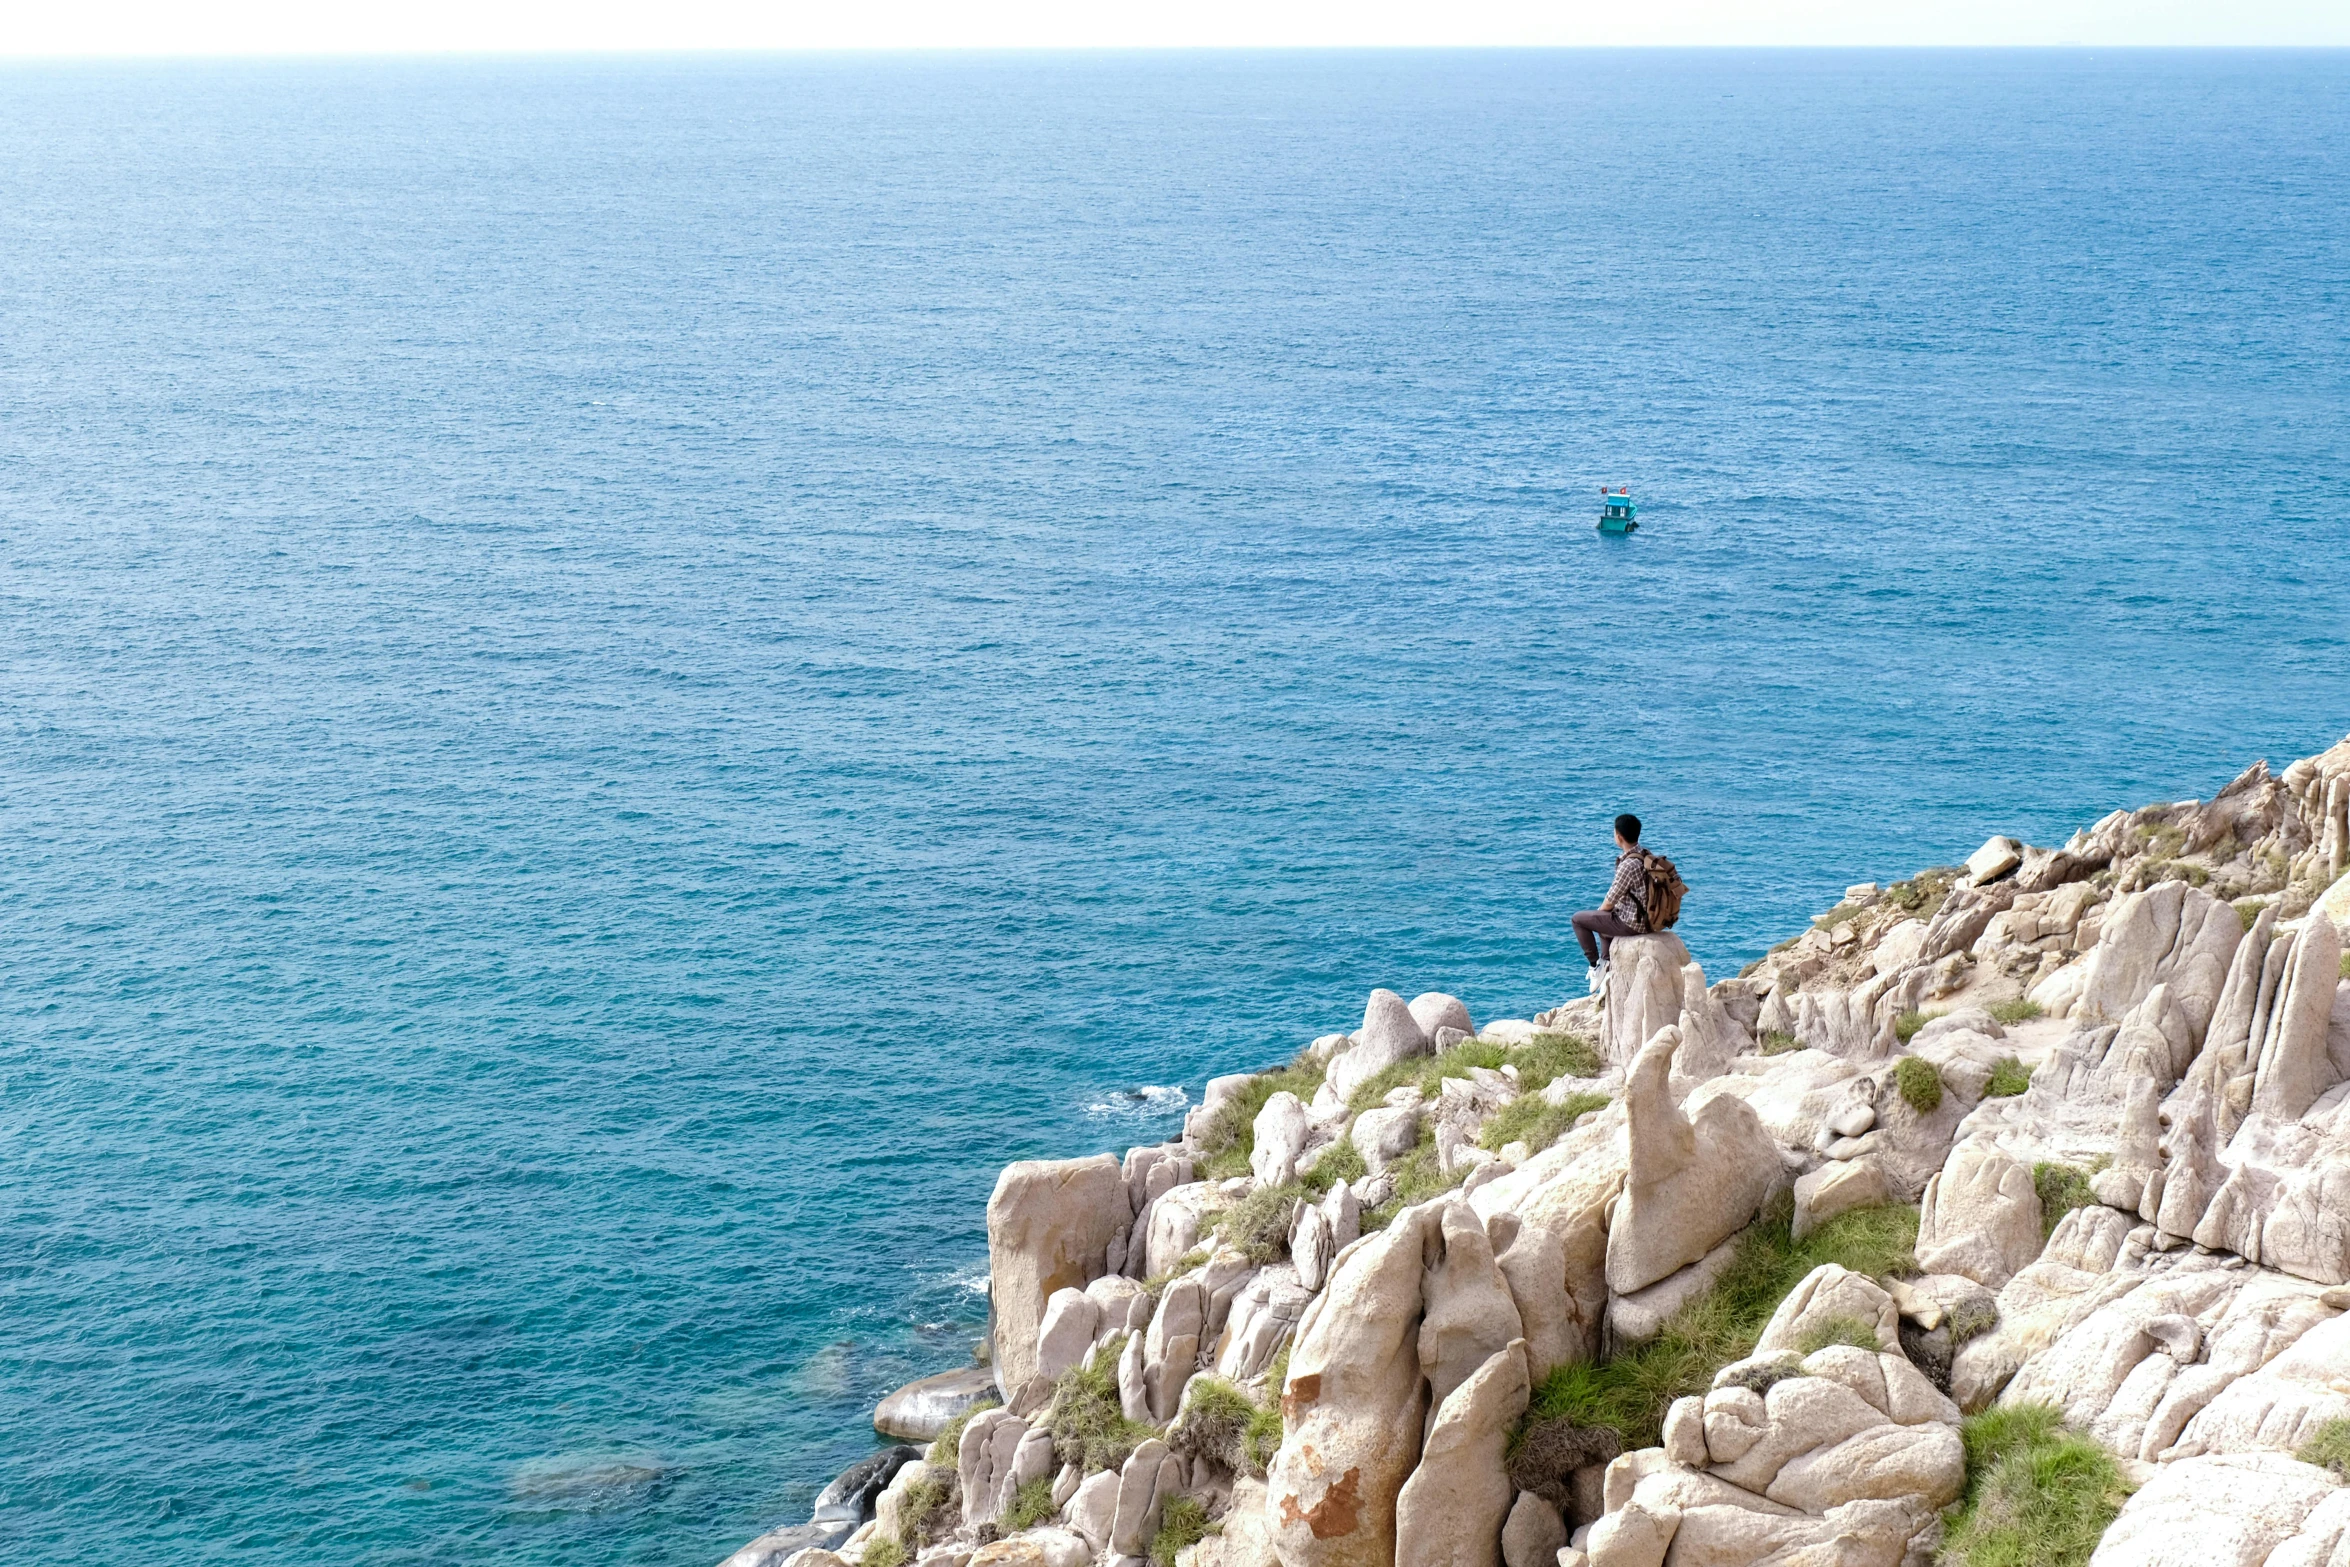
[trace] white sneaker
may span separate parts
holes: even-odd
[[[1607,965],[1603,961],[1600,965],[1589,966],[1587,974],[1590,994],[1600,995],[1605,989],[1607,974]]]

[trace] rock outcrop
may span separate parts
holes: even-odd
[[[989,1205],[992,1364],[911,1383],[875,1411],[882,1430],[923,1440],[968,1417],[951,1457],[898,1448],[840,1476],[809,1520],[762,1534],[729,1567],[848,1567],[884,1537],[925,1567],[1138,1567],[1177,1519],[1215,1527],[1177,1557],[1189,1567],[1925,1567],[1966,1478],[1960,1410],[2044,1404],[2126,1466],[2137,1488],[2095,1555],[2100,1567],[2350,1564],[2350,1488],[2293,1455],[2350,1423],[2350,1002],[2341,929],[2350,903],[2350,741],[2275,774],[2255,765],[2212,798],[2116,812],[2051,848],[1995,836],[1964,865],[1850,887],[1837,907],[1739,977],[1712,984],[1671,934],[1616,942],[1605,994],[1485,1027],[1457,996],[1373,991],[1354,1033],[1319,1035],[1242,1127],[1233,1106],[1259,1103],[1247,1073],[1213,1079],[1176,1140],[1111,1156],[1008,1166]],[[1558,1369],[1626,1353],[1790,1238],[1836,1247],[1884,1233],[1873,1221],[1815,1240],[1858,1210],[1917,1203],[1916,1274],[1877,1278],[1822,1265],[1781,1298],[1750,1354],[1665,1411],[1657,1445],[1624,1452],[1621,1431],[1530,1411],[1533,1390]],[[1378,1072],[1476,1039],[1477,1047],[1359,1109],[1353,1099]],[[1599,1062],[1560,1077],[1556,1031],[1585,1038]],[[1112,1412],[1148,1427],[1103,1450]]]
[[[1678,1026],[1666,1026],[1642,1048],[1625,1080],[1630,1168],[1609,1234],[1606,1283],[1617,1294],[1637,1291],[1702,1258],[1735,1231],[1749,1223],[1783,1174],[1777,1151],[1749,1104],[1729,1094],[1707,1098],[1689,1115],[1673,1102],[1669,1080],[1673,1058],[1682,1041]]]
[[[1133,1216],[1120,1163],[1106,1154],[1083,1159],[1015,1162],[1002,1171],[987,1209],[991,1302],[995,1317],[996,1383],[1008,1400],[1037,1377],[1036,1343],[1047,1301],[1056,1290],[1082,1287],[1108,1271],[1111,1244],[1127,1234]]]
[[[1418,1460],[1428,1396],[1417,1346],[1423,1299],[1423,1251],[1442,1239],[1435,1214],[1413,1209],[1342,1255],[1329,1284],[1304,1315],[1280,1395],[1286,1435],[1268,1471],[1268,1501],[1275,1545],[1284,1567],[1395,1567],[1396,1496]]]

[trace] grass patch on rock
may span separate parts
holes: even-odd
[[[1940,1012],[1928,1012],[1920,1010],[1913,1010],[1900,1014],[1895,1021],[1895,1036],[1904,1046],[1918,1034],[1927,1023],[1942,1015]]]
[[[2336,1418],[2321,1425],[2311,1438],[2297,1450],[2295,1456],[2302,1462],[2329,1470],[2339,1482],[2350,1483],[2350,1418]]]
[[[1279,1261],[1287,1252],[1289,1231],[1295,1206],[1307,1193],[1300,1183],[1275,1187],[1257,1187],[1231,1208],[1209,1214],[1204,1227],[1243,1253],[1252,1262],[1263,1265]]]
[[[1763,1031],[1759,1040],[1762,1055],[1773,1056],[1792,1052],[1801,1048],[1800,1043],[1795,1035],[1781,1031]]]
[[[1303,1053],[1284,1066],[1258,1075],[1236,1095],[1220,1107],[1203,1128],[1198,1141],[1201,1163],[1197,1173],[1203,1179],[1224,1179],[1250,1173],[1250,1158],[1253,1152],[1255,1119],[1275,1092],[1290,1091],[1302,1101],[1310,1101],[1323,1080],[1325,1066]]]
[[[1432,1056],[1413,1056],[1377,1072],[1358,1086],[1349,1099],[1349,1109],[1357,1113],[1380,1106],[1394,1089],[1408,1085],[1418,1088],[1424,1100],[1434,1100],[1440,1091],[1442,1079],[1449,1077],[1466,1078],[1474,1068],[1497,1069],[1509,1060],[1509,1051],[1499,1043],[1472,1039]]]
[[[1854,1315],[1838,1313],[1810,1326],[1799,1336],[1797,1347],[1801,1354],[1808,1355],[1832,1346],[1843,1345],[1876,1353],[1881,1348],[1874,1324]]]
[[[1470,1039],[1434,1056],[1414,1057],[1388,1067],[1359,1085],[1348,1104],[1355,1113],[1380,1106],[1396,1087],[1416,1086],[1426,1101],[1436,1100],[1444,1078],[1467,1078],[1474,1069],[1498,1070],[1505,1066],[1515,1067],[1520,1090],[1532,1094],[1560,1077],[1596,1077],[1603,1067],[1596,1050],[1588,1040],[1562,1032],[1539,1033],[1522,1046],[1510,1047],[1482,1039]]]
[[[1914,1055],[1902,1057],[1893,1073],[1895,1085],[1902,1099],[1919,1115],[1930,1115],[1940,1108],[1944,1094],[1944,1085],[1938,1070],[1931,1061]]]
[[[2036,1191],[2042,1205],[2044,1237],[2051,1234],[2064,1215],[2075,1209],[2093,1205],[2097,1200],[2090,1185],[2091,1171],[2060,1162],[2042,1161],[2033,1165],[2033,1178]]]
[[[2084,1567],[2129,1492],[2116,1460],[2094,1441],[2066,1427],[2057,1408],[2038,1404],[1995,1408],[1966,1419],[1963,1429],[1967,1458],[1968,1486],[1938,1559],[1945,1567]]]
[[[1045,1522],[1058,1512],[1052,1498],[1053,1477],[1048,1475],[1030,1480],[1019,1487],[997,1525],[1002,1535],[1011,1535]]]
[[[1233,1472],[1262,1479],[1281,1438],[1282,1426],[1278,1409],[1259,1405],[1240,1388],[1218,1376],[1202,1376],[1188,1385],[1185,1405],[1165,1437],[1171,1449],[1190,1458],[1207,1457]]]
[[[1611,1102],[1606,1095],[1588,1092],[1572,1094],[1561,1104],[1551,1105],[1538,1093],[1527,1092],[1489,1117],[1480,1132],[1479,1145],[1495,1152],[1513,1142],[1524,1142],[1531,1153],[1538,1153],[1550,1147],[1584,1115],[1606,1107]]]
[[[997,1407],[998,1400],[984,1399],[952,1418],[933,1441],[925,1455],[926,1461],[934,1470],[942,1466],[951,1471],[958,1467],[960,1442],[964,1431],[973,1419],[988,1409]]]
[[[1886,889],[1884,899],[1914,918],[1930,920],[1947,897],[1957,877],[1963,873],[1963,867],[1941,867],[1922,871],[1910,880],[1895,883]]]
[[[1601,1075],[1603,1064],[1593,1043],[1580,1036],[1562,1032],[1538,1033],[1524,1045],[1511,1052],[1511,1062],[1517,1066],[1522,1090],[1529,1093],[1538,1092],[1560,1077],[1591,1078]]]
[[[2027,997],[2016,997],[1995,1004],[1988,1009],[1991,1016],[1999,1023],[2010,1026],[2030,1022],[2043,1016],[2044,1010],[2040,1004]]]
[[[1055,1455],[1062,1463],[1077,1463],[1082,1474],[1121,1467],[1137,1446],[1157,1433],[1152,1427],[1125,1417],[1115,1371],[1128,1335],[1121,1334],[1105,1342],[1085,1361],[1061,1374],[1042,1419],[1053,1440]]]
[[[1149,1547],[1149,1558],[1155,1567],[1174,1567],[1180,1550],[1207,1537],[1213,1530],[1204,1507],[1198,1500],[1188,1496],[1175,1496],[1163,1505],[1160,1526]]]
[[[2002,1059],[1994,1065],[1984,1091],[1984,1098],[2006,1097],[2024,1094],[2030,1085],[2030,1074],[2017,1057],[2011,1055]]]
[[[959,1518],[959,1482],[953,1448],[942,1459],[934,1443],[923,1479],[910,1485],[902,1495],[899,1511],[899,1535],[887,1538],[900,1553],[898,1559],[901,1563],[952,1531]],[[961,1434],[959,1423],[938,1439],[944,1443],[950,1434],[958,1448]],[[881,1536],[869,1543],[866,1561],[876,1561],[871,1548],[881,1543]]]
[[[860,1561],[863,1567],[903,1567],[912,1559],[906,1548],[895,1536],[878,1532],[867,1541]]]
[[[1368,1173],[1367,1164],[1361,1152],[1347,1136],[1342,1137],[1324,1149],[1300,1178],[1303,1189],[1317,1198],[1325,1194],[1335,1185],[1359,1180]]]
[[[1167,1284],[1176,1278],[1204,1264],[1208,1260],[1209,1252],[1203,1248],[1195,1248],[1179,1258],[1165,1271],[1147,1276],[1142,1282],[1143,1288],[1155,1301],[1161,1296]]]
[[[1915,1273],[1916,1208],[1898,1205],[1854,1210],[1829,1221],[1799,1241],[1792,1237],[1790,1204],[1783,1202],[1746,1232],[1731,1263],[1713,1289],[1678,1311],[1657,1338],[1600,1362],[1557,1367],[1533,1392],[1524,1430],[1553,1420],[1613,1430],[1626,1450],[1658,1445],[1664,1415],[1675,1398],[1706,1392],[1719,1368],[1748,1356],[1781,1300],[1815,1267],[1832,1262],[1874,1278]]]
[[[1387,1167],[1397,1183],[1389,1200],[1362,1213],[1361,1228],[1366,1233],[1383,1228],[1401,1212],[1459,1185],[1470,1171],[1467,1164],[1450,1176],[1442,1172],[1437,1160],[1432,1123],[1424,1121],[1419,1141],[1411,1151]]]

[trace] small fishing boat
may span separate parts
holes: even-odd
[[[1600,533],[1614,535],[1627,534],[1637,529],[1637,507],[1629,496],[1628,487],[1620,487],[1613,491],[1602,488],[1602,505],[1597,526]]]

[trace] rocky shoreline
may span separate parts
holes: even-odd
[[[1212,1079],[1177,1140],[1112,1155],[1007,1166],[988,1205],[991,1319],[985,1363],[923,1379],[882,1402],[876,1428],[899,1440],[828,1486],[812,1518],[745,1545],[732,1567],[1891,1567],[2029,1561],[2120,1567],[2350,1567],[2350,857],[2350,740],[2275,773],[2259,762],[2210,799],[2118,810],[2053,849],[1995,837],[1961,864],[1865,885],[1739,976],[1710,980],[1669,933],[1619,941],[1604,996],[1481,1027],[1459,998],[1373,991],[1359,1028],[1318,1038],[1285,1067]]]

